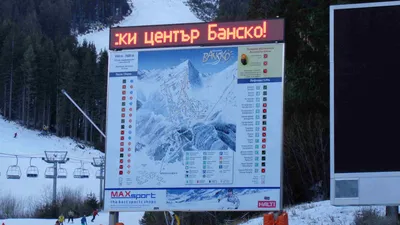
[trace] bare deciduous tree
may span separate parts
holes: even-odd
[[[324,123],[326,121],[319,113],[309,113],[308,115],[302,116],[298,114],[292,114],[286,118],[284,137],[285,168],[290,174],[292,179],[296,176],[298,177],[298,181],[296,185],[300,185],[309,199],[323,199],[328,197],[329,185],[329,149],[327,140],[326,140],[328,128]],[[287,187],[291,191],[290,182]]]

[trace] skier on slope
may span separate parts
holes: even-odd
[[[61,214],[58,219],[58,220],[60,223],[60,225],[63,225],[63,223],[65,219],[64,215],[62,214]]]
[[[87,220],[85,215],[84,214],[81,220],[81,225],[87,225]]]
[[[227,195],[225,196],[221,196],[218,198],[218,202],[221,204],[221,208],[224,209],[238,209],[239,205],[240,205],[240,201],[238,197],[237,196],[233,194],[233,189],[228,189],[227,191]],[[220,193],[221,192],[217,192],[216,195]],[[224,201],[223,199],[227,198]],[[223,201],[221,201],[222,199]]]
[[[72,209],[68,211],[68,222],[69,224],[72,220],[72,224],[74,221],[73,222],[74,218],[74,212],[72,210]]]
[[[93,214],[93,217],[91,221],[92,222],[94,222],[95,219],[98,214],[98,209],[96,209],[94,210],[92,216]]]

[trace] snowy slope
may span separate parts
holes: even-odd
[[[99,181],[94,177],[97,169],[90,164],[93,160],[93,157],[98,157],[104,154],[99,151],[91,148],[81,149],[76,147],[76,144],[70,138],[60,138],[53,136],[47,138],[38,136],[39,132],[24,128],[13,122],[8,122],[0,117],[0,153],[4,153],[14,155],[21,155],[18,159],[18,164],[22,175],[20,180],[14,180],[6,179],[7,168],[17,163],[16,157],[0,154],[0,194],[12,193],[12,195],[22,197],[42,197],[44,189],[52,190],[53,179],[46,179],[44,175],[46,168],[52,165],[43,162],[40,157],[44,157],[44,151],[69,151],[67,156],[71,160],[62,166],[68,171],[68,175],[67,179],[58,179],[58,187],[67,186],[73,188],[80,188],[84,194],[92,192],[98,196],[99,192]],[[73,179],[73,173],[76,168],[81,167],[81,161],[83,162],[84,168],[89,170],[91,176],[87,179]],[[30,161],[30,157],[34,157],[31,164],[39,168],[39,178],[28,178],[26,174]],[[17,138],[13,138],[16,131],[18,134]],[[48,191],[51,197],[51,191]],[[25,188],[29,185],[29,189]]]
[[[147,25],[168,24],[185,23],[202,22],[190,11],[189,7],[184,4],[184,0],[131,0],[134,7],[132,13],[128,16],[125,19],[115,26],[134,26]],[[81,44],[85,38],[89,42],[93,42],[95,45],[98,52],[102,49],[108,50],[109,40],[109,28],[104,29],[104,30],[83,35],[78,37],[78,40]]]
[[[354,215],[357,211],[362,209],[362,207],[337,207],[331,206],[329,201],[322,201],[324,202],[309,203],[296,206],[286,209],[289,215],[289,224],[292,225],[351,225]],[[19,225],[46,224],[50,225],[55,223],[55,219],[13,219],[1,220],[0,218],[0,224],[4,222],[7,225]],[[122,222],[126,225],[138,225],[138,222],[143,214],[141,213],[122,213],[120,215],[120,222]],[[108,214],[102,213],[96,218],[94,223],[88,223],[95,225],[104,225],[108,224]],[[262,218],[255,218],[239,225],[262,225]],[[384,207],[370,207],[379,211],[383,216],[384,212]],[[78,219],[76,219],[73,224],[80,224]]]
[[[354,206],[344,207],[336,207],[331,205],[329,201],[323,201],[321,202],[309,203],[296,206],[285,209],[287,210],[289,217],[289,224],[292,225],[351,225],[354,218],[354,214],[358,212],[362,209],[374,209],[383,215],[385,211],[385,207],[381,206],[371,207],[358,207]],[[262,218],[256,218],[243,223],[239,225],[262,225]]]
[[[5,225],[51,225],[55,224],[56,219],[11,219],[1,220],[0,218],[0,224],[5,222]],[[119,214],[119,221],[124,223],[126,225],[139,225],[139,221],[144,213],[125,213],[123,212]],[[108,218],[109,220],[108,214],[104,213],[99,213],[94,222],[90,222],[91,218],[92,217],[87,217],[88,220],[88,224],[93,225],[108,225]],[[81,225],[80,220],[82,218],[75,218],[73,223],[69,223],[65,222],[64,225],[70,224]]]
[[[67,156],[71,160],[62,166],[68,171],[68,175],[67,179],[58,179],[58,187],[67,186],[73,188],[81,188],[84,194],[92,192],[98,196],[99,192],[99,180],[95,178],[95,174],[98,169],[89,164],[93,161],[93,157],[98,157],[104,154],[99,151],[91,148],[81,149],[76,147],[76,144],[70,138],[59,138],[54,136],[48,137],[42,137],[38,136],[39,132],[24,128],[13,122],[7,122],[0,117],[0,153],[4,153],[14,155],[21,155],[18,159],[18,164],[22,175],[20,180],[14,180],[6,179],[7,168],[17,163],[16,157],[0,154],[0,194],[12,193],[12,195],[22,197],[42,197],[44,189],[52,190],[52,179],[45,179],[44,175],[46,168],[52,166],[40,159],[45,156],[43,151],[69,151]],[[89,170],[91,176],[87,179],[77,179],[73,178],[73,173],[76,168],[81,167],[81,161],[83,162],[84,168]],[[37,166],[39,170],[39,178],[27,178],[26,172],[30,162],[30,157],[34,157],[32,160],[32,165]],[[16,131],[18,134],[17,138],[13,137]],[[25,188],[28,184],[29,189]]]
[[[21,199],[32,199],[35,201],[40,200],[45,196],[51,196],[53,179],[46,179],[44,176],[46,168],[51,166],[40,159],[44,156],[44,151],[69,151],[67,156],[71,160],[61,167],[67,169],[68,175],[66,179],[58,179],[58,190],[66,186],[74,189],[79,188],[82,192],[85,195],[91,192],[98,196],[99,192],[99,180],[95,178],[95,174],[98,169],[94,167],[90,164],[94,157],[105,155],[96,149],[86,147],[84,150],[76,147],[76,143],[69,138],[60,138],[53,136],[47,138],[38,136],[39,132],[26,129],[15,123],[6,121],[0,116],[0,195],[2,196],[10,194]],[[54,224],[54,220],[47,220],[11,219],[6,221],[6,225],[35,224]],[[18,161],[18,165],[21,171],[21,179],[17,180],[6,179],[7,170],[9,166],[16,164],[16,157],[11,155],[19,155]],[[74,170],[81,166],[82,161],[84,164],[84,168],[89,170],[91,176],[87,179],[77,179],[73,177]],[[137,221],[142,217],[143,213],[122,213],[121,218],[131,222],[126,225],[138,225]],[[39,170],[39,174],[38,178],[27,178],[26,172],[30,162],[30,157],[32,157],[32,165],[36,166]],[[102,214],[98,219],[102,224],[106,224],[108,217],[106,214]],[[18,134],[17,138],[13,138],[16,131]]]

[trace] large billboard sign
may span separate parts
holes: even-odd
[[[400,1],[374,3],[330,6],[330,78],[331,154],[331,201],[333,205],[398,205],[400,201],[400,165],[399,161],[400,157],[396,130],[400,125],[400,109],[396,104],[398,96],[394,90],[397,90],[400,81],[398,52],[400,52]]]
[[[165,48],[156,47],[144,49],[142,44],[137,50],[135,46],[125,46],[123,50],[110,52],[109,62],[106,159],[105,207],[106,211],[233,211],[263,210],[274,211],[282,209],[282,146],[284,57],[283,22],[278,30],[268,30],[270,36],[282,37],[272,43],[256,43],[244,40],[233,45],[228,41],[217,46],[196,46]],[[157,30],[160,26],[150,27],[130,27],[128,32],[139,33],[145,30]],[[180,30],[182,25],[163,26],[164,30]],[[201,31],[207,23],[190,25],[192,30],[197,29]],[[122,28],[111,29],[112,34],[120,32]],[[110,40],[111,49],[114,42]]]
[[[155,48],[164,47],[193,46],[219,45],[253,43],[280,42],[284,40],[284,19],[275,19],[271,20],[262,20],[235,22],[182,24],[149,26],[123,27],[115,27],[110,30],[110,50],[123,49]]]

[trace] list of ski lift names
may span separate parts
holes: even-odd
[[[232,150],[207,150],[205,151],[185,151],[184,155],[185,177],[185,185],[206,185],[229,184],[233,184],[233,159],[234,159]]]
[[[239,101],[241,118],[239,126],[243,128],[243,136],[238,143],[238,153],[240,157],[238,161],[236,170],[238,174],[244,174],[253,175],[252,180],[251,178],[253,184],[260,184],[260,179],[262,184],[264,183],[263,178],[266,171],[266,153],[267,147],[266,140],[267,118],[267,83],[258,83],[256,84],[243,84],[239,85],[242,95]]]

